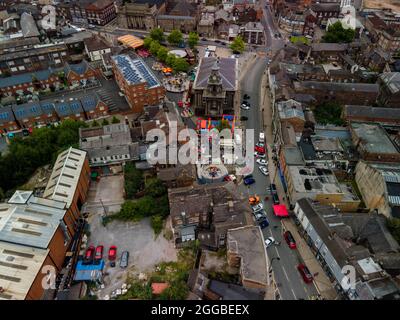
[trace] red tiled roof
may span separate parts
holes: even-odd
[[[152,289],[152,293],[156,295],[158,295],[162,293],[163,291],[169,287],[169,284],[167,283],[152,283],[151,285]]]

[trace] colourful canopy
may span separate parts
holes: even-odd
[[[277,205],[273,205],[273,209],[275,216],[282,217],[287,217],[289,216],[288,211],[285,205],[281,204]]]
[[[142,39],[139,38],[132,35],[125,35],[118,38],[118,41],[124,45],[130,47],[134,49],[141,47],[144,43]]]

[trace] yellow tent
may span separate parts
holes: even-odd
[[[120,37],[119,36],[118,40],[120,43],[128,47],[130,47],[134,49],[136,49],[140,47],[144,44],[143,40],[139,38],[132,35],[125,35]]]

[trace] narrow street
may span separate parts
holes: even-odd
[[[300,258],[297,251],[290,249],[283,238],[280,218],[275,217],[272,210],[272,202],[268,189],[270,182],[270,177],[262,175],[256,163],[253,175],[256,183],[248,187],[241,183],[239,187],[241,192],[246,196],[256,194],[262,199],[267,215],[270,226],[263,230],[264,238],[273,237],[277,242],[282,244],[272,246],[267,249],[269,260],[272,261],[272,268],[274,273],[275,281],[278,285],[279,292],[282,300],[288,300],[307,299],[309,296],[318,294],[314,286],[305,284],[296,266],[300,263]],[[241,85],[242,94],[248,94],[250,98],[251,109],[247,111],[241,110],[241,115],[247,116],[248,119],[245,124],[247,129],[254,129],[255,139],[257,141],[260,130],[264,131],[261,121],[260,96],[265,93],[260,92],[260,85],[263,73],[267,65],[267,60],[264,58],[258,58],[248,69],[246,76]],[[268,200],[263,199],[268,195]],[[267,139],[266,143],[272,143]],[[277,257],[281,258],[278,261]]]

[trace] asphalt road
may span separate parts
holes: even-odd
[[[265,238],[272,236],[278,242],[282,242],[278,245],[274,245],[267,249],[269,259],[270,259],[275,278],[282,300],[289,300],[306,299],[311,295],[318,294],[313,284],[305,284],[298,271],[297,266],[300,261],[297,251],[290,249],[283,238],[282,233],[280,218],[275,217],[272,210],[272,203],[269,193],[266,191],[270,184],[270,180],[269,176],[264,176],[260,171],[256,163],[253,175],[256,183],[248,187],[244,186],[242,182],[240,186],[240,192],[246,195],[250,195],[257,194],[262,201],[266,210],[268,219],[270,226],[264,229],[263,232]],[[249,68],[245,79],[241,83],[242,94],[248,94],[250,98],[251,109],[247,111],[241,110],[241,115],[247,115],[246,128],[253,128],[255,135],[255,141],[257,141],[260,130],[262,130],[261,115],[259,104],[259,85],[268,61],[264,58],[258,58],[254,64]],[[268,200],[264,201],[266,196],[268,196]],[[276,259],[278,256],[280,260]]]

